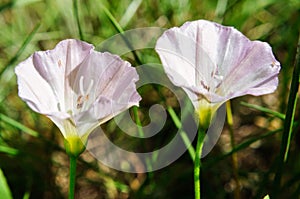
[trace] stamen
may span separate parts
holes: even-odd
[[[89,94],[92,90],[94,82],[95,81],[91,80],[87,90],[85,92],[83,84],[84,78],[85,77],[81,76],[79,82],[79,88],[80,94],[77,99],[77,104],[76,108],[79,109],[85,110],[85,109],[87,106],[86,102],[89,101]]]
[[[93,79],[92,79],[87,90],[87,94],[91,92],[94,82]]]
[[[206,89],[208,92],[210,89],[210,87],[208,86],[201,80],[200,83],[204,89]]]
[[[61,67],[62,67],[62,64],[60,59],[58,62],[58,66]]]
[[[223,76],[219,75],[215,75],[214,77],[216,81],[216,83],[215,88],[219,88],[221,84],[223,81]]]
[[[81,109],[83,105],[84,101],[83,97],[81,94],[77,99],[77,109]]]
[[[80,78],[79,85],[80,92],[83,96],[84,94],[83,81],[84,77],[82,75]]]

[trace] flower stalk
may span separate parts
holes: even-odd
[[[234,98],[250,94],[256,96],[267,94],[274,92],[278,85],[278,75],[281,67],[272,52],[272,48],[268,43],[259,41],[251,41],[239,31],[232,27],[228,27],[212,22],[204,20],[196,20],[198,21],[186,22],[180,27],[175,27],[165,31],[157,41],[155,48],[161,60],[165,72],[173,84],[182,88],[186,93],[190,99],[199,118],[199,128],[197,146],[195,154],[194,167],[195,195],[196,199],[200,199],[200,175],[201,161],[200,161],[205,133],[213,119],[216,112],[221,105],[227,101]]]
[[[67,198],[71,199],[74,199],[75,193],[76,176],[77,157],[78,156],[75,156],[69,155],[70,161],[70,168],[69,181],[70,179],[69,184],[69,197]]]
[[[18,64],[15,70],[18,80],[18,85],[19,95],[28,105],[33,110],[46,116],[53,121],[60,130],[64,138],[64,143],[66,151],[70,158],[70,177],[69,198],[74,198],[76,167],[76,161],[78,157],[85,149],[88,137],[92,131],[121,112],[135,105],[138,105],[141,98],[137,92],[135,82],[138,81],[139,77],[136,71],[129,62],[123,61],[119,56],[111,54],[107,52],[102,53],[94,50],[94,46],[83,41],[72,39],[67,39],[58,43],[54,49],[45,51],[38,51],[33,54],[24,61]],[[75,11],[78,22],[77,4],[77,0],[74,0]]]
[[[67,155],[68,153],[70,163],[69,176],[69,199],[74,199],[75,193],[76,176],[76,172],[77,160],[80,154],[84,152],[85,148],[85,146],[81,139],[78,137],[71,137],[64,139],[64,143],[66,151]]]
[[[201,197],[201,191],[200,185],[201,185],[200,181],[201,181],[200,175],[201,165],[201,157],[204,140],[205,135],[205,131],[200,128],[199,127],[197,138],[197,143],[195,155],[194,166],[194,183],[195,195],[195,199],[200,199]]]

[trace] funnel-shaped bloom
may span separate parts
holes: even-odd
[[[84,42],[72,39],[68,39],[60,42],[53,50],[43,51],[36,52],[27,59],[19,64],[15,69],[18,79],[19,96],[28,104],[30,108],[37,112],[45,115],[51,119],[58,127],[67,141],[80,138],[84,142],[91,131],[117,114],[134,105],[137,105],[141,98],[136,90],[135,83],[138,79],[138,75],[135,69],[127,62],[122,60],[118,56],[107,53],[95,52],[93,46]]]
[[[278,82],[278,74],[280,70],[280,63],[275,59],[270,46],[266,43],[258,41],[251,41],[238,31],[231,27],[226,27],[213,22],[202,20],[186,22],[183,26],[172,28],[164,32],[158,40],[155,48],[161,59],[165,72],[174,84],[183,88],[191,100],[200,118],[200,123],[207,128],[214,113],[222,103],[232,98],[248,94],[255,95],[261,95],[271,93],[277,88]]]

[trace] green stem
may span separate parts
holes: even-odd
[[[77,157],[71,155],[69,156],[70,158],[70,172],[69,177],[70,175],[69,190],[69,199],[74,199],[75,193],[75,186],[76,170],[76,165]]]
[[[200,177],[201,161],[201,157],[203,145],[205,135],[205,131],[201,130],[201,128],[199,128],[197,137],[198,135],[196,150],[195,154],[194,167],[194,181],[195,195],[195,199],[200,199],[201,192],[200,191]]]

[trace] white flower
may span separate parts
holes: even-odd
[[[268,43],[257,41],[251,41],[238,31],[231,27],[226,27],[216,23],[203,20],[197,20],[199,21],[187,22],[180,27],[172,28],[164,32],[158,40],[155,48],[161,59],[165,72],[174,84],[183,88],[191,100],[200,118],[200,124],[207,128],[216,110],[226,101],[232,98],[248,94],[255,95],[261,95],[271,93],[277,88],[278,82],[278,74],[280,70],[280,64],[275,58]]]
[[[141,98],[136,90],[135,83],[138,79],[138,75],[135,69],[128,62],[124,61],[119,57],[106,52],[104,53],[94,51],[94,47],[88,43],[72,39],[60,41],[53,50],[43,51],[36,52],[27,59],[19,64],[15,70],[18,80],[19,96],[28,104],[31,109],[48,117],[56,124],[67,141],[81,139],[84,143],[88,136],[96,127],[112,118],[117,114],[125,110],[134,105],[138,105]]]

